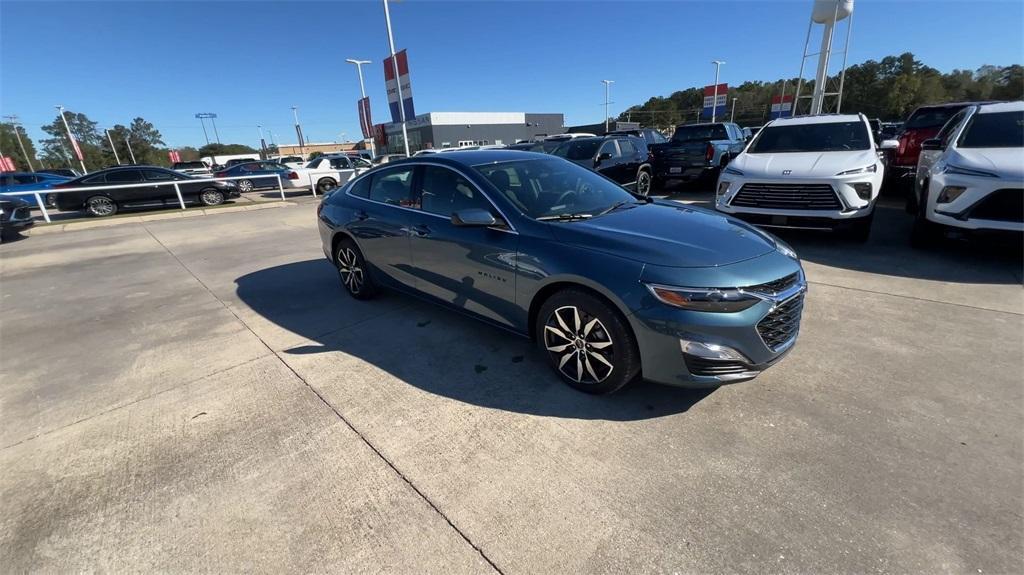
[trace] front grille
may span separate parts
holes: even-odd
[[[744,185],[729,204],[736,207],[743,207],[767,209],[804,210],[842,210],[842,205],[831,185],[825,184],[770,184],[748,183]]]
[[[776,295],[783,292],[796,284],[799,278],[799,272],[794,273],[777,280],[756,285],[742,288],[744,291],[762,293],[772,295]]]
[[[710,377],[743,373],[751,371],[751,368],[742,362],[736,361],[725,361],[711,360],[694,356],[688,354],[684,354],[684,358],[687,369],[693,375]]]
[[[1024,223],[1024,189],[999,189],[984,198],[971,210],[968,216],[970,218],[1009,222]]]
[[[804,296],[801,294],[790,299],[778,306],[757,324],[757,331],[766,345],[773,351],[777,351],[795,337],[799,329],[800,320],[802,311]]]

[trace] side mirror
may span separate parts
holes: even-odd
[[[899,146],[899,142],[896,140],[889,139],[887,140],[883,140],[879,143],[878,148],[880,150],[888,150],[897,149]]]
[[[599,164],[605,160],[611,159],[612,155],[611,153],[606,152],[604,153],[599,154],[595,160],[595,165]]]
[[[494,215],[487,210],[479,208],[470,208],[454,212],[451,216],[451,223],[456,226],[467,227],[487,227],[497,225],[498,222]]]
[[[922,142],[921,150],[927,150],[938,151],[943,149],[941,140],[936,138],[928,139]]]

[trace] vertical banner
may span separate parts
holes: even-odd
[[[713,114],[717,117],[725,117],[726,109],[728,86],[725,82],[717,85],[717,102],[714,102],[716,86],[713,85],[705,86],[703,90],[704,97],[701,117],[711,118]]]
[[[784,96],[773,96],[772,98],[769,119],[775,119],[783,117],[791,117],[793,113],[792,111],[793,95],[788,95]]]
[[[4,156],[0,158],[0,171],[8,172],[12,172],[16,171],[16,168],[12,158]]]
[[[302,148],[306,145],[305,144],[301,127],[299,124],[296,124],[295,127],[299,147]]]
[[[386,151],[387,142],[387,138],[385,130],[384,124],[376,124],[373,128],[373,136],[376,146]]]
[[[395,78],[394,66],[390,56],[384,59],[384,68],[388,101],[393,123],[397,123],[401,121],[398,98],[398,87],[400,83],[402,94],[402,103],[406,120],[410,120],[415,117],[406,50],[404,49],[396,53],[395,57],[398,69],[398,79]]]
[[[168,153],[169,160],[172,164],[180,162],[180,156],[178,152],[174,150],[169,150]]]
[[[361,131],[364,139],[372,137],[374,131],[370,111],[369,97],[364,97],[357,102],[358,108]]]
[[[69,132],[69,139],[76,157],[80,161],[84,161],[83,155],[78,144],[77,140]]]

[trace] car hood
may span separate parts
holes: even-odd
[[[1014,148],[957,148],[955,154],[950,157],[948,163],[961,167],[970,168],[994,173],[1003,178],[1018,180],[1024,179],[1024,146]]]
[[[776,250],[776,246],[771,237],[744,223],[717,213],[672,202],[656,202],[619,210],[592,219],[551,223],[555,237],[560,242],[654,265],[680,267],[705,267],[726,265],[757,257]]]
[[[856,150],[858,151],[760,154],[743,153],[736,158],[730,166],[741,171],[747,176],[762,176],[776,178],[783,176],[783,171],[790,170],[789,176],[795,178],[805,177],[812,178],[830,177],[844,171],[861,168],[878,162],[878,158],[874,150]]]

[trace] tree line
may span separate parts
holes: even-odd
[[[956,69],[946,74],[924,64],[908,52],[897,56],[888,56],[879,61],[871,60],[846,68],[841,112],[847,113],[863,113],[870,118],[878,118],[884,121],[902,121],[919,105],[957,101],[994,100],[1024,100],[1024,67],[1018,64],[1002,67],[985,65],[973,71]],[[667,97],[654,96],[643,104],[631,107],[618,116],[619,121],[639,121],[643,126],[667,129],[681,123],[697,122],[703,105],[703,87],[692,87],[674,93]],[[758,126],[768,121],[772,96],[794,95],[798,78],[786,78],[771,82],[749,81],[729,88],[725,119],[731,114],[732,98],[736,98],[735,121],[745,126]],[[814,83],[812,79],[804,82],[800,95],[810,95]],[[799,110],[803,114],[809,102],[803,101]]]

